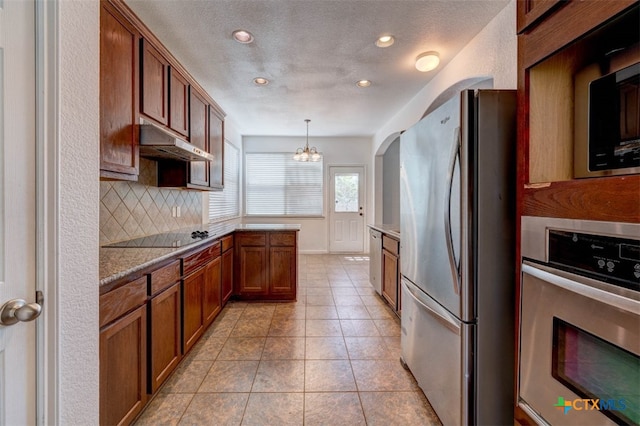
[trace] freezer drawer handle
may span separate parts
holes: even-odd
[[[451,318],[447,318],[451,315],[445,312],[439,312],[437,311],[422,300],[416,292],[417,291],[402,280],[402,285],[406,288],[407,292],[415,301],[418,304],[426,310],[430,315],[444,326],[457,335],[460,335],[461,331],[456,321]]]

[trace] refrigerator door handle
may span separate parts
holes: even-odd
[[[417,304],[423,308],[435,319],[449,330],[457,335],[461,335],[461,328],[459,320],[445,309],[434,302],[421,295],[414,285],[413,285],[403,278],[402,283],[408,294]]]
[[[460,294],[460,277],[459,268],[455,258],[452,233],[451,220],[451,196],[453,185],[453,181],[456,162],[459,158],[460,154],[460,148],[461,140],[460,127],[456,127],[455,132],[455,142],[450,157],[448,172],[448,187],[445,193],[445,205],[444,217],[446,237],[446,245],[454,286],[454,290],[455,294]]]

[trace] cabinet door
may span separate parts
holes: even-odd
[[[269,287],[271,294],[275,295],[280,294],[290,294],[295,292],[296,280],[296,247],[283,247],[271,246],[269,250]]]
[[[218,257],[206,265],[205,270],[205,275],[203,301],[203,314],[205,327],[210,324],[221,310],[222,306],[221,299],[221,257]]]
[[[146,321],[147,315],[146,304],[100,330],[100,425],[129,424],[142,410],[147,400],[146,376],[147,372],[147,325]]]
[[[150,382],[149,387],[150,393],[155,393],[159,387],[176,367],[181,359],[181,337],[180,330],[181,320],[180,283],[176,283],[153,298],[150,303],[150,361]]]
[[[531,25],[539,20],[550,12],[556,7],[563,3],[559,0],[518,0],[517,7],[517,32],[519,33],[523,31]]]
[[[136,180],[139,173],[138,122],[138,84],[139,34],[135,28],[106,2],[101,2],[100,26],[100,177],[115,179]]]
[[[243,295],[265,295],[269,292],[267,277],[267,250],[266,246],[237,246],[238,253],[238,271],[237,292]]]
[[[208,105],[204,98],[195,90],[191,86],[190,93],[190,143],[205,151],[209,152],[208,137]],[[209,162],[201,161],[191,161],[189,169],[189,184],[201,186],[209,187]]]
[[[168,125],[168,61],[147,41],[142,38],[141,65],[142,68],[140,89],[141,91],[141,113],[164,125]]]
[[[170,67],[169,88],[169,100],[170,104],[169,111],[169,127],[187,138],[189,134],[189,82],[176,70]]]
[[[222,281],[221,285],[222,289],[222,298],[223,304],[227,302],[232,294],[233,290],[233,264],[234,259],[233,248],[231,248],[222,254]]]
[[[209,110],[209,152],[214,155],[214,159],[210,165],[210,187],[217,189],[223,189],[224,181],[224,121],[216,113],[214,109],[210,105]]]
[[[396,256],[385,249],[384,248],[382,253],[383,261],[383,278],[382,293],[386,300],[390,303],[391,307],[395,310],[397,309],[398,277],[398,259]]]
[[[182,285],[182,291],[183,337],[183,354],[187,353],[204,331],[202,305],[203,290],[205,283],[205,268],[203,267],[194,272],[184,279]]]

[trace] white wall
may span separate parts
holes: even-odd
[[[249,217],[244,218],[245,223],[298,223],[302,225],[298,240],[300,253],[328,253],[329,222],[328,217],[328,172],[330,166],[343,165],[365,165],[365,225],[373,222],[373,199],[367,196],[372,190],[371,139],[366,137],[362,138],[315,138],[309,137],[309,146],[316,146],[323,155],[323,161],[325,180],[325,218],[281,218],[267,217],[263,218]],[[289,152],[293,153],[296,148],[304,146],[306,137],[284,137],[244,136],[243,141],[243,152]],[[363,236],[365,244],[365,251],[368,251],[368,235],[363,228]]]
[[[438,73],[413,99],[376,132],[373,139],[372,156],[383,154],[389,143],[397,136],[398,132],[405,130],[420,120],[427,109],[436,98],[447,89],[464,80],[480,77],[493,78],[494,89],[517,89],[517,49],[516,26],[516,1],[512,0],[457,56],[442,69]],[[382,204],[375,200],[375,218],[382,218]],[[376,179],[381,174],[376,170]],[[376,182],[377,194],[380,188]]]
[[[58,73],[59,139],[58,247],[58,287],[57,296],[58,342],[57,352],[58,366],[58,413],[57,424],[80,425],[98,424],[99,393],[98,388],[99,368],[98,310],[99,182],[99,2],[73,1],[62,0],[58,3],[59,21],[58,32],[59,64]]]

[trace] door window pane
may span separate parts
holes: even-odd
[[[335,196],[335,212],[339,213],[346,212],[358,212],[359,206],[359,173],[335,173],[335,186],[334,190]]]

